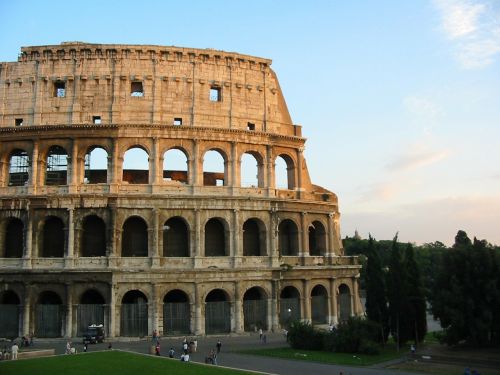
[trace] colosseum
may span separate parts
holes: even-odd
[[[315,324],[333,324],[363,312],[358,295],[359,265],[356,258],[344,256],[340,236],[337,195],[311,182],[304,156],[305,139],[300,126],[293,123],[270,59],[215,50],[148,45],[111,45],[68,42],[57,45],[22,47],[17,61],[0,63],[0,203],[0,338],[33,334],[37,337],[72,337],[81,335],[89,324],[103,324],[109,337],[129,336],[142,337],[157,329],[162,335],[241,333],[260,329],[277,331],[297,319]]]

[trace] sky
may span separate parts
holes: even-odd
[[[473,0],[281,1],[192,0],[178,1],[44,1],[0,0],[0,61],[15,61],[22,46],[56,44],[66,41],[81,41],[95,43],[169,45],[198,48],[213,48],[272,59],[294,123],[302,125],[307,140],[305,154],[312,181],[336,193],[339,199],[342,237],[353,236],[355,229],[365,239],[370,232],[376,239],[392,239],[397,232],[401,241],[419,244],[437,241],[452,245],[457,230],[464,230],[470,235],[500,245],[500,2],[496,0]]]

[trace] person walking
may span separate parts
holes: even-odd
[[[263,331],[261,327],[259,330],[259,340],[262,341],[263,335]]]
[[[18,356],[19,347],[18,346],[16,342],[15,341],[11,348],[11,355],[12,355],[11,359],[13,360],[17,360]]]
[[[222,344],[220,340],[220,338],[217,342],[216,346],[217,350],[217,354],[220,353]]]

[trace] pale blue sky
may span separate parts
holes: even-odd
[[[312,181],[337,193],[339,197],[342,236],[352,235],[356,227],[364,238],[370,232],[378,239],[389,239],[399,230],[400,240],[420,243],[438,240],[450,244],[458,229],[465,229],[468,234],[500,244],[500,4],[497,0],[259,1],[28,1],[0,0],[0,61],[15,61],[21,46],[55,44],[65,41],[81,41],[98,43],[151,44],[217,49],[270,58],[277,73],[294,122],[303,126],[303,135],[308,138],[306,156]]]

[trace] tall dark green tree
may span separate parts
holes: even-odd
[[[367,254],[367,263],[365,275],[366,295],[366,312],[368,319],[377,322],[381,328],[380,340],[383,344],[387,339],[389,332],[389,317],[387,303],[387,295],[385,275],[378,252],[378,248],[375,244],[374,240],[370,234],[369,238]]]
[[[407,305],[408,309],[407,313],[409,318],[408,321],[409,326],[405,328],[410,331],[410,338],[416,342],[414,343],[420,342],[423,340],[427,332],[426,311],[426,300],[419,267],[415,259],[413,247],[410,243],[406,247],[404,260],[407,282]]]
[[[452,345],[464,340],[475,346],[481,346],[500,341],[500,325],[498,324],[500,300],[500,270],[499,257],[495,250],[484,241],[479,241],[475,239],[473,244],[463,231],[459,231],[453,249],[445,253],[442,258],[432,298],[432,310],[435,317],[439,319],[443,330],[442,342]]]

